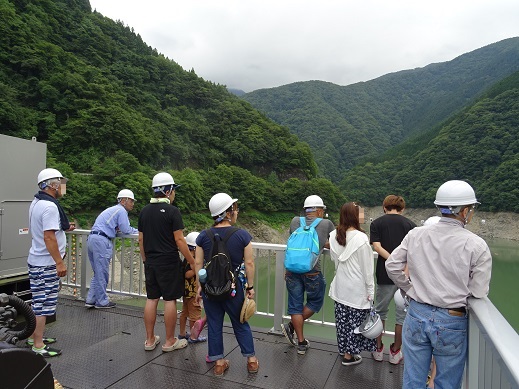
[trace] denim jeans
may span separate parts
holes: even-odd
[[[244,357],[253,357],[255,354],[252,332],[248,322],[241,323],[239,318],[244,299],[244,291],[240,281],[237,279],[236,291],[236,295],[223,301],[218,301],[210,300],[203,292],[203,297],[204,307],[207,319],[208,339],[208,360],[213,361],[224,358],[223,329],[224,316],[226,312],[230,319],[236,339],[240,347],[241,352]]]
[[[324,300],[326,286],[326,282],[322,272],[299,274],[286,272],[285,277],[288,295],[288,307],[287,312],[289,315],[296,314],[303,314],[304,304],[304,294],[306,291],[306,306],[313,312],[318,312],[322,307]]]
[[[403,345],[402,349],[404,357],[404,378],[403,389],[410,389],[425,388],[432,356],[434,356],[437,370],[434,385],[435,389],[460,389],[467,353],[467,327],[468,323],[467,315],[457,316],[449,314],[448,309],[436,307],[411,300],[403,327]]]
[[[94,274],[92,278],[86,300],[87,303],[103,306],[109,304],[109,299],[106,290],[109,278],[109,267],[112,255],[113,247],[111,240],[99,235],[90,235],[87,241],[88,251],[88,255]]]

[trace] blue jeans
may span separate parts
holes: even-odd
[[[240,347],[243,357],[253,357],[255,354],[252,332],[248,322],[241,323],[239,318],[244,299],[244,291],[240,281],[237,279],[236,291],[236,295],[223,301],[218,301],[210,300],[203,292],[204,307],[207,319],[208,339],[208,360],[213,361],[224,358],[223,329],[224,316],[226,312],[230,319],[236,339]]]
[[[109,267],[112,255],[113,247],[111,240],[99,235],[89,235],[87,242],[88,250],[88,255],[94,274],[91,281],[89,290],[86,299],[86,303],[104,306],[109,303],[109,299],[106,290],[109,278]]]
[[[326,282],[322,272],[318,272],[299,274],[287,272],[285,276],[286,283],[288,294],[288,308],[287,313],[290,315],[294,315],[303,314],[304,304],[304,294],[306,291],[306,305],[313,313],[318,312],[322,307],[324,300],[326,286]]]
[[[404,378],[403,389],[410,389],[425,388],[432,355],[435,359],[437,371],[434,385],[435,389],[455,389],[460,388],[467,354],[467,330],[468,322],[466,313],[461,316],[451,315],[446,309],[411,301],[403,326],[403,345],[402,349],[404,357]]]

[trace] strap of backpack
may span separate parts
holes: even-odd
[[[321,218],[316,218],[311,224],[309,227],[313,227],[315,228],[323,219]]]

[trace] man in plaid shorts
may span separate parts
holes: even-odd
[[[32,351],[45,357],[53,357],[61,354],[61,350],[51,348],[49,344],[56,342],[56,338],[47,338],[43,336],[46,322],[46,317],[54,315],[56,309],[59,286],[59,277],[65,276],[67,272],[67,267],[63,259],[65,255],[66,243],[65,231],[74,229],[70,224],[58,200],[66,191],[66,180],[58,170],[49,168],[41,171],[38,176],[38,184],[39,190],[31,204],[29,211],[30,230],[32,238],[32,242],[28,258],[29,278],[33,303],[32,307],[36,317],[36,329],[27,342],[32,347]]]

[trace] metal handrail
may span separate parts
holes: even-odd
[[[468,389],[483,388],[512,388],[519,389],[519,336],[488,298],[480,299],[470,298],[469,303],[469,336],[468,359],[465,372],[463,387]],[[253,242],[252,246],[255,251],[256,265],[256,280],[260,277],[267,277],[267,290],[263,290],[257,283],[256,296],[267,302],[258,305],[257,315],[272,318],[274,325],[270,332],[277,333],[284,319],[290,318],[284,314],[286,310],[286,288],[284,278],[284,258],[286,245]],[[115,240],[108,291],[112,293],[135,297],[140,296],[145,297],[143,266],[138,249],[137,235],[118,235]],[[81,298],[85,299],[92,272],[88,259],[86,240],[90,232],[89,230],[75,230],[67,233],[68,245],[68,253],[67,258],[69,271],[62,284],[76,289]],[[319,316],[306,322],[311,325],[330,327],[336,326],[334,322],[325,320],[323,308]],[[327,271],[329,266],[334,266],[326,251],[322,260],[323,271]],[[274,297],[270,294],[274,283]],[[385,335],[395,335],[386,330]]]

